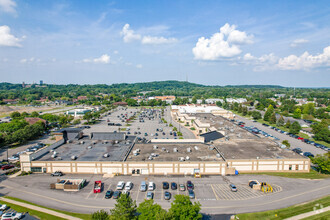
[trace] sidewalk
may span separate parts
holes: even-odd
[[[20,202],[13,200],[1,197],[0,196],[0,200],[6,202],[8,202],[14,204],[31,209],[41,212],[43,212],[52,215],[62,218],[70,220],[80,220],[80,218],[73,217],[65,214],[54,211],[49,209],[43,208],[29,204],[21,202]]]
[[[330,206],[320,209],[318,209],[318,210],[305,213],[295,216],[285,219],[287,220],[297,220],[309,217],[315,215],[323,213],[327,211],[330,211]]]

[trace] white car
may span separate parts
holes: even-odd
[[[2,210],[2,211],[7,209],[7,205],[5,204],[0,204],[0,210]]]
[[[4,216],[3,214],[1,220],[11,220],[16,219],[14,220],[18,219],[21,219],[22,217],[22,213],[18,213],[10,212],[9,213],[5,213]]]
[[[125,190],[131,190],[133,185],[133,183],[131,182],[127,182],[125,186]]]
[[[151,191],[153,191],[155,188],[155,184],[153,182],[149,182],[148,186],[148,190]]]
[[[117,185],[117,189],[116,187],[117,190],[122,190],[124,188],[125,184],[125,182],[123,181],[119,181]]]

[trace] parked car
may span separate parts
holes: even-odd
[[[167,191],[165,191],[164,196],[165,201],[166,200],[170,200],[171,198],[171,193]]]
[[[153,191],[155,188],[155,184],[153,182],[149,182],[148,186],[148,190],[151,191]]]
[[[299,148],[295,148],[291,151],[298,153],[298,154],[302,153],[302,150]]]
[[[52,173],[51,176],[63,176],[63,173],[60,171],[56,171]]]
[[[148,192],[146,198],[148,200],[149,200],[153,199],[154,193],[152,192]]]
[[[2,211],[7,209],[7,205],[5,204],[0,204],[0,210]]]
[[[110,199],[113,193],[113,191],[112,190],[108,190],[105,194],[105,199]]]
[[[174,182],[171,183],[171,188],[172,190],[176,190],[177,188],[177,184]]]
[[[141,192],[147,191],[147,185],[145,181],[142,181],[140,187],[140,191],[143,191]]]
[[[249,181],[249,186],[252,188],[254,188],[252,187],[258,183],[255,181],[251,181],[250,183]]]
[[[187,189],[189,190],[193,190],[194,188],[194,186],[192,182],[191,181],[187,181]]]
[[[2,215],[1,220],[11,220],[16,219],[14,220],[18,219],[21,219],[22,217],[22,213],[14,212],[7,212],[9,213],[4,213],[6,214]]]
[[[189,198],[194,199],[195,198],[195,194],[193,190],[188,190]]]
[[[169,184],[170,183],[166,182],[161,183],[163,184],[163,189],[169,189]]]
[[[125,190],[131,190],[133,186],[133,183],[131,182],[127,182],[125,186]]]
[[[125,182],[123,181],[119,181],[116,188],[118,190],[122,190],[124,188],[125,184]]]
[[[128,196],[130,195],[130,191],[126,190],[122,191],[122,194],[124,194]]]
[[[117,192],[116,190],[113,194],[113,199],[118,199],[120,197],[121,193],[121,192],[117,190]]]
[[[1,167],[2,170],[7,170],[15,167],[16,166],[9,164],[7,164]]]
[[[180,184],[179,187],[180,192],[181,191],[185,191],[185,185],[184,184]]]
[[[230,184],[229,186],[231,191],[233,192],[237,192],[237,189],[235,185],[234,184]]]
[[[315,156],[311,153],[309,152],[305,152],[304,151],[303,156],[308,157],[313,157]]]

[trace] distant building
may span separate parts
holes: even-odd
[[[44,85],[43,84],[43,80],[40,80],[40,86]]]
[[[279,98],[283,98],[287,95],[285,94],[276,94],[274,96]]]
[[[20,99],[3,99],[2,101],[7,104],[17,104],[19,100]]]
[[[77,99],[80,100],[87,100],[88,99],[87,96],[78,96]]]
[[[207,104],[216,104],[216,102],[221,102],[222,103],[225,101],[223,99],[219,99],[215,98],[213,99],[206,99],[205,102]]]
[[[116,102],[114,103],[113,104],[113,105],[120,106],[127,106],[128,105],[127,102]]]

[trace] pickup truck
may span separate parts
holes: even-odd
[[[95,181],[94,184],[94,193],[101,193],[102,186],[102,182],[100,181]]]

